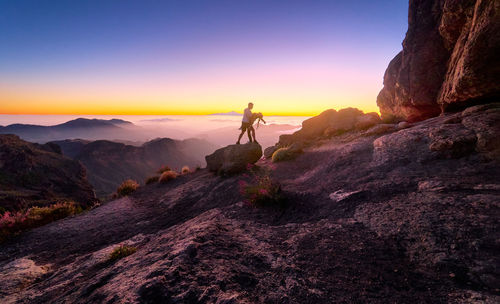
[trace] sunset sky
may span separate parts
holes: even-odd
[[[398,53],[407,28],[408,1],[396,0],[372,1],[240,1],[236,0],[124,1],[50,1],[0,0],[0,114],[203,114],[235,110],[241,112],[249,100],[255,102],[255,109],[268,115],[315,115],[328,108],[357,107],[366,111],[377,111],[376,96],[382,85],[384,71],[392,57]]]

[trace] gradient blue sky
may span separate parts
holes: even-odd
[[[327,108],[354,106],[367,110],[376,110],[375,97],[382,84],[383,74],[391,58],[399,52],[407,27],[408,1],[189,1],[56,1],[0,0],[0,113],[133,114],[199,114],[240,109],[250,99],[270,114],[316,114]]]

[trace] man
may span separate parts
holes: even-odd
[[[249,102],[251,103],[248,103],[248,107],[244,110],[243,118],[242,119],[241,132],[236,143],[236,144],[240,144],[240,141],[242,137],[246,130],[249,140],[249,142],[253,142],[251,131],[254,135],[255,134],[255,130],[253,128],[252,123],[252,114],[251,110],[253,109],[253,103]]]

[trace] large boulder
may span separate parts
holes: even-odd
[[[403,42],[403,49],[390,63],[384,75],[384,87],[376,98],[383,119],[417,121],[436,116],[443,110],[472,105],[476,103],[497,99],[500,95],[500,84],[498,80],[500,76],[500,1],[470,0],[463,1],[451,0],[410,0],[408,23],[408,31]]]
[[[237,144],[224,147],[217,150],[213,153],[205,157],[207,164],[207,168],[211,171],[221,174],[232,174],[241,172],[245,170],[249,164],[253,164],[259,160],[262,156],[262,147],[257,143],[246,143],[248,144],[237,145]]]
[[[331,109],[324,111],[319,115],[306,120],[302,124],[302,129],[292,134],[285,134],[280,136],[279,141],[279,146],[284,147],[289,146],[295,143],[302,143],[315,140],[322,137],[329,137],[339,135],[349,131],[358,130],[365,130],[382,122],[378,114],[373,112],[364,114],[361,110],[354,108],[346,108],[338,111]]]

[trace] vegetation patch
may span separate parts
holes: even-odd
[[[82,212],[83,210],[80,206],[73,202],[65,202],[61,203],[57,203],[46,207],[32,207],[24,211],[11,212],[9,211],[4,212],[0,217],[0,243],[8,238],[30,229],[35,228],[66,217],[77,214]]]
[[[136,191],[139,186],[139,185],[136,181],[129,179],[127,180],[126,180],[117,188],[116,192],[119,198],[120,197],[126,196]]]
[[[158,175],[159,174],[161,174],[167,171],[171,171],[171,168],[168,166],[166,165],[161,167],[157,170]]]
[[[296,154],[292,153],[288,147],[284,147],[286,148],[280,148],[275,151],[272,156],[272,162],[279,162],[292,159],[295,155]]]
[[[121,259],[130,255],[136,252],[137,250],[137,248],[131,246],[125,245],[121,245],[113,249],[109,256],[109,261],[115,261]]]
[[[242,181],[239,182],[240,188],[240,192],[245,199],[245,202],[250,205],[256,207],[275,207],[282,208],[286,207],[286,200],[281,188],[280,183],[273,181],[269,175],[269,172],[259,173],[255,172],[255,170],[251,170],[252,177],[250,182]]]
[[[147,178],[145,182],[146,186],[147,185],[158,182],[160,177],[161,176],[152,176],[148,178]]]
[[[189,166],[184,166],[181,171],[182,174],[186,174],[191,172]]]
[[[162,173],[159,179],[159,182],[164,183],[168,182],[169,181],[177,178],[178,174],[177,172],[173,171],[166,171]]]

